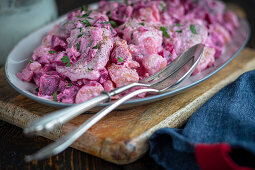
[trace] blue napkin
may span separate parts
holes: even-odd
[[[255,84],[255,70],[241,75],[238,79],[221,90],[193,114],[184,128],[185,129],[164,128],[157,131],[149,138],[150,150],[150,156],[160,165],[167,169],[234,169],[249,169],[255,167]]]

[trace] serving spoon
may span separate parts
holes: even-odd
[[[156,94],[163,93],[168,91],[173,90],[182,82],[191,75],[195,68],[199,62],[203,52],[204,47],[203,44],[197,44],[189,49],[185,52],[173,62],[167,66],[167,67],[156,74],[146,79],[142,80],[138,83],[133,83],[129,85],[116,89],[110,92],[104,92],[99,96],[92,99],[84,103],[73,106],[53,113],[31,124],[28,128],[24,129],[24,133],[32,133],[39,132],[43,130],[49,130],[58,125],[64,122],[64,123],[78,115],[102,102],[109,100],[113,96],[121,93],[126,90],[137,86],[142,86],[146,88],[137,90],[136,90],[126,95],[115,102],[109,106],[103,109],[85,122],[76,129],[70,133],[64,136],[55,142],[43,148],[36,153],[25,158],[26,161],[39,160],[60,153],[68,147],[92,126],[113,110],[124,102],[142,93],[149,93]],[[65,116],[62,112],[63,112],[69,115]],[[64,118],[60,117],[63,114]]]

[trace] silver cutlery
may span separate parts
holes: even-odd
[[[91,127],[105,116],[124,102],[142,93],[147,93],[156,94],[163,93],[168,91],[173,90],[181,83],[190,76],[199,62],[203,52],[204,47],[203,44],[197,44],[186,51],[179,57],[159,72],[137,83],[133,83],[116,89],[110,92],[104,92],[99,96],[85,102],[81,104],[77,104],[73,106],[49,114],[42,118],[31,123],[28,127],[24,129],[24,134],[32,134],[40,132],[44,130],[50,130],[57,126],[65,123],[77,116],[94,107],[103,102],[110,101],[113,96],[120,94],[125,91],[133,87],[141,86],[141,89],[132,92],[126,95],[94,115],[76,129],[68,134],[59,139],[55,142],[38,151],[38,152],[25,158],[26,161],[38,160],[46,158],[50,156],[55,155],[63,151],[68,147],[84,133]]]

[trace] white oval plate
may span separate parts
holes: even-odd
[[[55,21],[43,27],[24,38],[16,45],[9,55],[6,62],[5,67],[5,74],[7,79],[9,83],[15,90],[33,100],[44,104],[59,107],[64,107],[69,106],[72,104],[60,103],[56,102],[43,98],[38,97],[34,92],[34,90],[36,87],[34,83],[30,83],[19,80],[16,76],[16,73],[21,72],[31,58],[34,49],[40,45],[42,39],[53,27],[55,25],[65,20],[66,14]],[[245,46],[250,36],[250,29],[249,25],[247,21],[243,19],[239,19],[240,23],[236,36],[234,36],[231,43],[227,45],[225,50],[220,58],[216,60],[214,66],[209,68],[194,76],[191,76],[176,89],[162,94],[156,95],[151,95],[147,97],[143,98],[139,98],[130,100],[121,105],[119,108],[122,109],[153,102],[174,95],[198,84],[202,82],[210,77],[216,73],[229,63],[233,59],[234,59]],[[96,109],[97,110],[102,107],[111,104],[109,103],[100,104]],[[95,3],[90,6],[95,9],[97,6]]]

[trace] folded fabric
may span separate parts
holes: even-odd
[[[157,131],[149,138],[150,150],[150,155],[155,161],[166,169],[234,169],[239,169],[246,170],[255,168],[255,70],[246,73],[241,76],[235,81],[221,90],[201,107],[197,110],[189,120],[184,129],[164,128]]]

